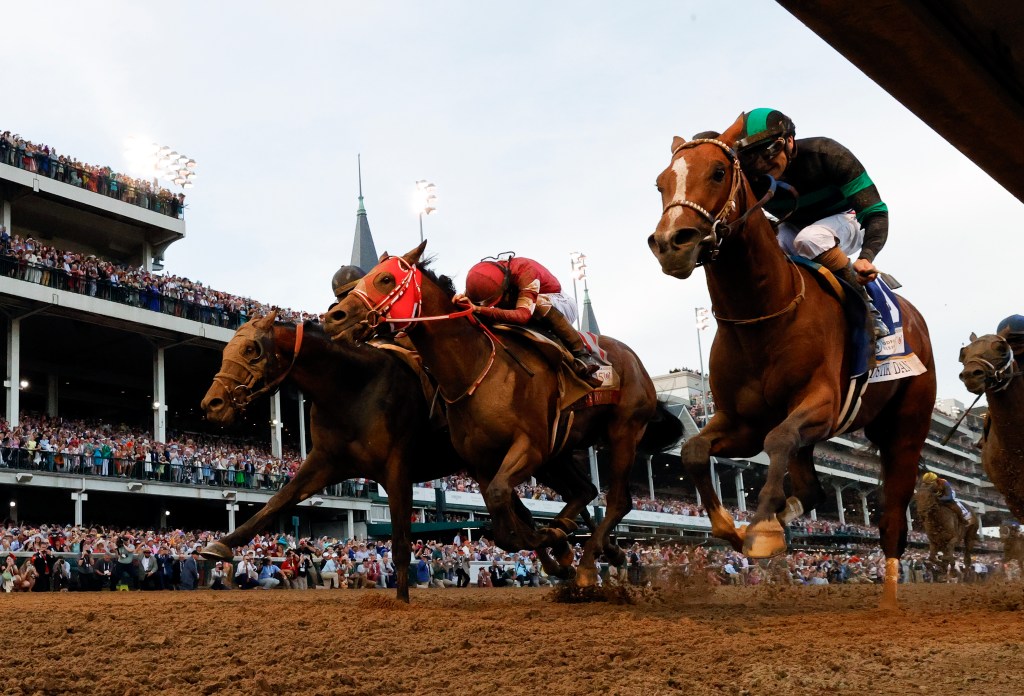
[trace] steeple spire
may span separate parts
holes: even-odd
[[[589,292],[585,282],[584,285],[584,295],[581,325],[581,331],[588,332],[599,335],[600,331],[596,318],[589,296]]]
[[[357,217],[352,251],[351,264],[360,267],[366,272],[377,264],[378,257],[371,233],[364,204],[361,176],[361,155],[357,155],[358,184],[359,188]]]

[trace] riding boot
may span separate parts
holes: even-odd
[[[580,335],[557,309],[549,306],[547,310],[542,316],[539,311],[537,314],[551,331],[573,355],[573,369],[579,376],[593,386],[600,386],[601,380],[591,377],[601,366],[586,347]]]
[[[851,263],[838,273],[846,282],[856,290],[858,294],[865,303],[870,316],[871,327],[876,341],[889,335],[889,330],[882,318],[872,299],[866,290],[865,286],[858,282],[856,273]]]
[[[836,246],[818,255],[813,260],[820,264],[845,281],[850,287],[856,291],[865,304],[869,314],[870,326],[876,341],[890,334],[887,326],[886,326],[865,287],[858,282],[857,275],[849,259],[840,247]]]

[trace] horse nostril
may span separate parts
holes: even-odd
[[[342,309],[338,308],[331,311],[327,316],[330,321],[339,323],[343,322],[346,317],[346,313]]]
[[[695,231],[691,228],[684,228],[676,231],[671,238],[671,244],[674,249],[677,249],[685,245],[694,235]]]
[[[657,252],[658,246],[655,236],[655,234],[651,234],[647,240],[648,245],[651,250]]]
[[[205,410],[215,411],[220,409],[223,407],[224,403],[223,399],[219,397],[215,397],[210,399],[203,405]]]

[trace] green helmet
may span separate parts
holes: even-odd
[[[762,144],[766,141],[780,137],[795,135],[795,125],[792,120],[780,111],[768,108],[758,108],[744,114],[744,126],[739,138],[736,143],[737,150],[741,151],[748,148]]]
[[[359,266],[349,265],[338,269],[332,279],[332,289],[336,298],[340,299],[350,292],[366,273]]]

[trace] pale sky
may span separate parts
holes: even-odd
[[[958,379],[957,353],[971,332],[989,333],[1003,316],[1021,311],[1017,256],[1021,203],[778,5],[767,0],[482,3],[464,0],[447,2],[331,3],[195,2],[118,4],[116,11],[72,2],[18,3],[4,9],[6,34],[0,46],[6,77],[0,126],[87,162],[125,168],[124,140],[135,134],[170,146],[198,160],[197,186],[188,193],[187,236],[166,253],[166,271],[230,292],[297,309],[320,312],[328,306],[330,276],[350,257],[357,204],[356,156],[362,153],[365,202],[378,251],[403,253],[419,243],[412,182],[425,178],[438,185],[438,212],[423,221],[436,269],[463,284],[465,271],[479,259],[508,249],[543,262],[572,290],[570,252],[587,254],[590,293],[601,329],[635,348],[652,375],[699,364],[693,308],[710,305],[702,270],[685,282],[664,276],[645,243],[661,212],[654,178],[668,164],[672,136],[725,128],[744,110],[770,105],[793,117],[800,136],[827,135],[848,146],[864,164],[891,210],[890,238],[876,263],[904,283],[901,293],[920,308],[930,326],[938,362],[939,396],[970,400]],[[711,334],[702,337],[706,363]]]

